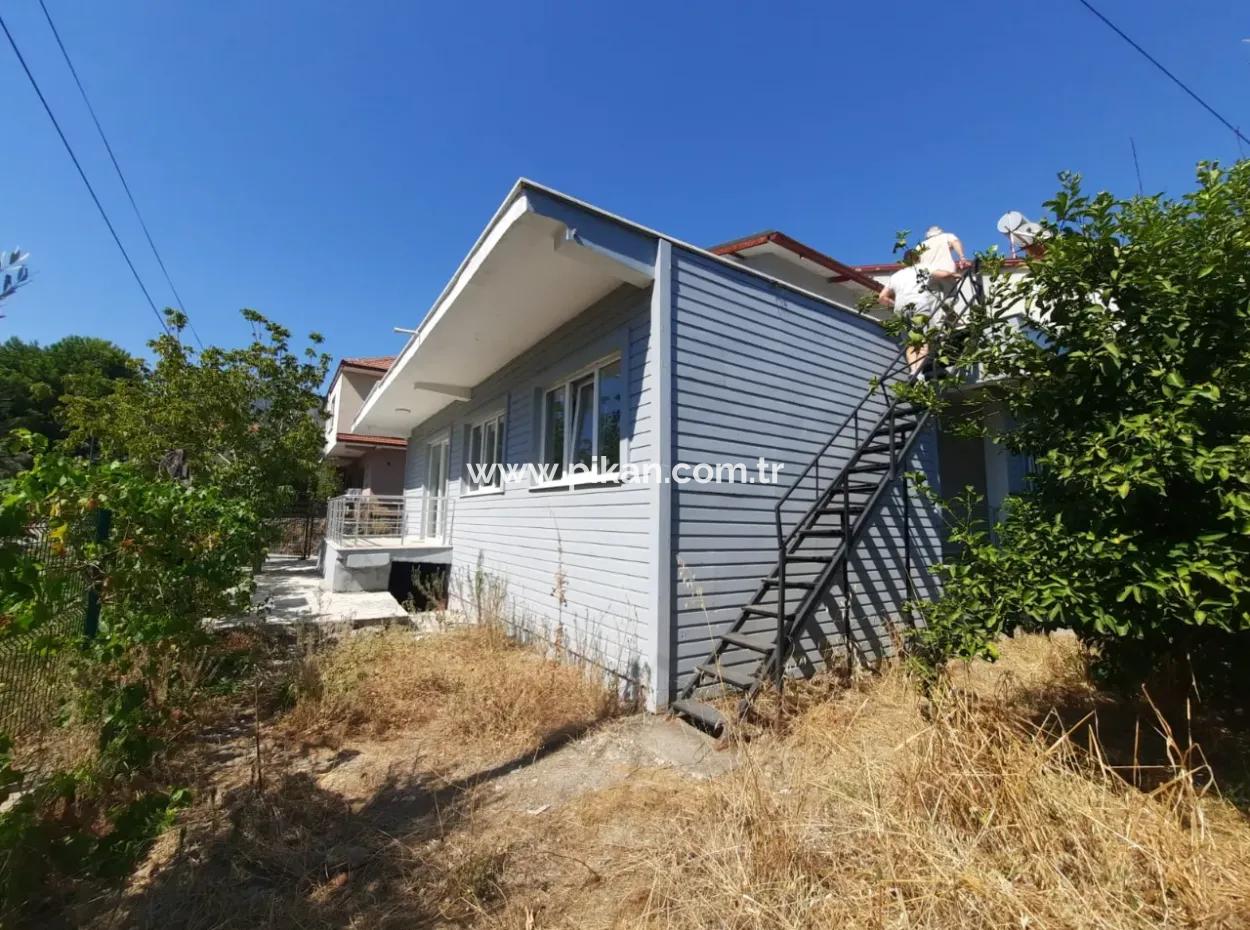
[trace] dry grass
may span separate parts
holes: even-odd
[[[1010,646],[1002,669],[976,668],[977,689],[950,693],[933,704],[920,698],[903,673],[891,672],[830,698],[820,682],[796,699],[786,733],[745,746],[743,764],[729,776],[699,785],[645,774],[629,787],[584,797],[564,819],[551,849],[583,859],[595,875],[570,867],[560,888],[521,873],[503,895],[508,904],[490,919],[507,926],[810,928],[1239,928],[1250,926],[1250,828],[1241,814],[1203,786],[1205,773],[1184,766],[1196,756],[1175,743],[1172,774],[1149,794],[1134,787],[1049,718],[1040,726],[1021,713],[1039,692],[1085,687],[1074,643],[1033,638]]]
[[[372,635],[357,635],[305,659],[296,676],[296,705],[281,725],[285,734],[335,747],[352,738],[377,738],[420,730],[426,741],[454,744],[459,758],[512,757],[536,750],[545,743],[579,731],[617,711],[616,693],[596,669],[568,663],[516,643],[495,626],[469,626],[423,637],[401,628]]]
[[[1002,665],[960,671],[954,691],[930,702],[897,670],[835,688],[822,681],[792,689],[787,726],[736,748],[741,764],[727,775],[700,781],[660,769],[640,768],[623,782],[538,809],[510,802],[493,759],[516,758],[553,734],[604,712],[605,692],[583,673],[511,644],[490,629],[457,631],[421,640],[404,633],[359,638],[318,658],[299,703],[274,736],[279,743],[314,735],[340,747],[336,754],[283,759],[272,749],[268,789],[238,788],[189,828],[128,908],[129,927],[257,927],[740,928],[1101,928],[1241,928],[1250,926],[1250,824],[1191,767],[1201,757],[1173,740],[1173,768],[1148,792],[1135,787],[1044,711],[1047,695],[1093,694],[1072,641],[1031,639],[1010,643]],[[401,772],[387,746],[426,755]],[[386,777],[366,781],[367,760]]]
[[[1152,796],[1133,789],[1064,736],[1056,737],[961,694],[927,707],[897,675],[833,704],[816,705],[802,714],[787,737],[769,751],[753,746],[750,761],[732,780],[709,787],[696,810],[685,810],[678,834],[656,851],[658,866],[649,916],[657,925],[771,927],[1061,927],[1065,928],[1244,927],[1250,924],[1250,831],[1235,812],[1196,792],[1190,773],[1178,771],[1170,787]]]

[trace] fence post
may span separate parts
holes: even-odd
[[[301,547],[301,559],[308,559],[310,555],[311,549],[313,510],[313,505],[311,499],[305,503],[304,509],[303,528],[303,539]]]
[[[98,565],[92,568],[84,621],[84,636],[89,639],[94,638],[98,633],[101,608],[100,593],[103,586],[104,573]],[[100,507],[95,512],[95,543],[101,544],[107,541],[111,527],[111,511]]]

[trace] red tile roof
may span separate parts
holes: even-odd
[[[339,431],[336,435],[337,441],[355,445],[367,445],[406,448],[407,440],[402,438],[362,434]]]
[[[349,357],[342,360],[341,364],[345,366],[385,371],[389,370],[395,359],[394,355],[388,356],[364,357]]]
[[[835,273],[832,282],[851,281],[874,292],[881,291],[881,285],[859,269],[838,261],[776,230],[769,230],[712,247],[708,250],[719,255],[731,255],[770,242],[811,261]]]

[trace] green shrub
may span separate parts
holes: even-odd
[[[961,363],[980,365],[984,385],[968,407],[976,424],[991,404],[1005,408],[1014,427],[998,440],[1035,463],[1030,489],[1010,499],[992,542],[987,528],[963,525],[953,531],[963,556],[944,568],[944,597],[926,610],[930,626],[923,644],[937,654],[971,655],[992,652],[995,637],[1020,626],[1038,629],[1070,628],[1094,647],[1109,678],[1127,677],[1184,653],[1214,657],[1224,648],[1244,651],[1250,624],[1250,179],[1250,161],[1228,168],[1200,165],[1197,190],[1174,201],[1156,196],[1119,200],[1106,193],[1086,196],[1076,176],[1067,176],[1050,209],[1045,255],[1029,260],[1028,274],[1012,283],[1001,277],[991,284],[988,315],[978,323],[981,337],[968,342]],[[1005,312],[1022,300],[1031,304],[1034,326],[1020,331]],[[1215,678],[1230,677],[1209,665]]]

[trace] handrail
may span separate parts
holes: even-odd
[[[406,495],[345,494],[328,500],[325,535],[332,543],[348,540],[393,537],[450,542],[455,499],[448,495]]]
[[[782,509],[798,489],[805,478],[816,469],[818,475],[819,462],[853,422],[857,422],[859,413],[881,388],[890,386],[889,378],[896,373],[895,367],[900,359],[906,359],[908,346],[904,343],[875,383],[852,410],[777,501],[774,508],[779,557],[784,558],[784,554],[802,524],[802,518],[788,533],[783,535],[782,522]],[[973,298],[979,300],[982,294],[979,258],[974,260],[971,266],[963,272],[951,293],[957,298],[962,292],[965,282],[972,282]],[[851,456],[834,477],[828,487],[833,488],[843,479],[851,460]],[[893,395],[886,408],[885,415],[891,415],[898,402],[898,395]],[[963,311],[962,307],[959,312],[947,318],[946,326],[961,320]],[[910,375],[906,383],[913,384],[920,374],[919,370]],[[818,500],[822,489],[817,487],[816,496]],[[969,304],[970,300],[964,300],[964,308]]]

